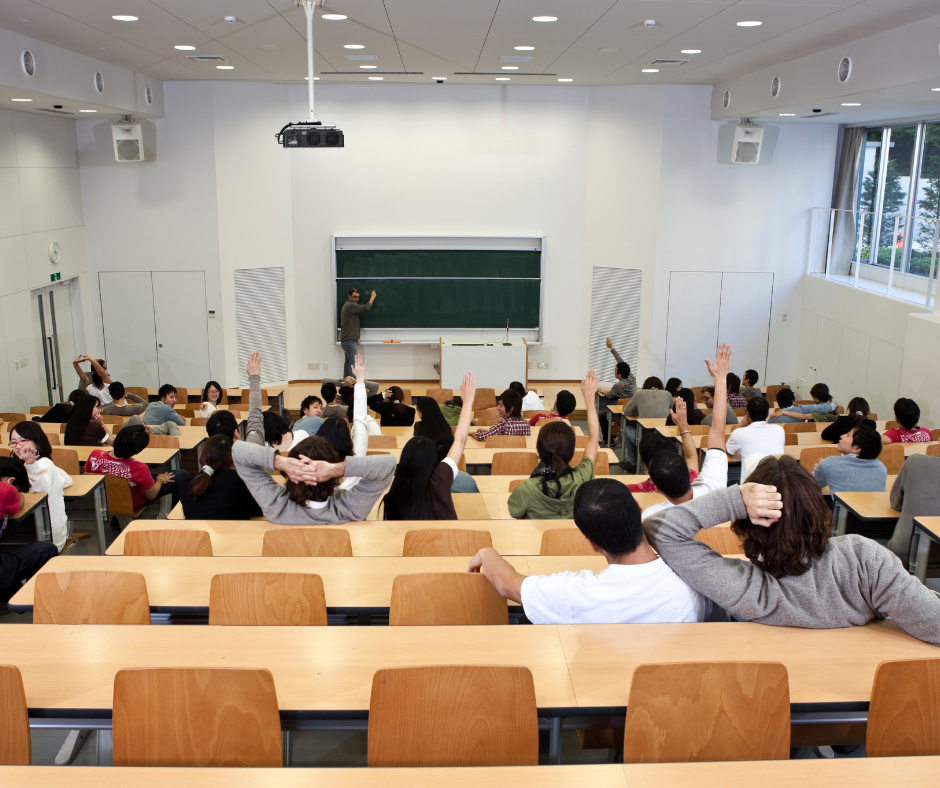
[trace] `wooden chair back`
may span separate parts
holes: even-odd
[[[804,448],[800,455],[800,464],[802,468],[812,473],[818,463],[824,459],[831,456],[839,456],[838,447],[830,445],[831,446],[815,446]]]
[[[33,623],[73,625],[87,624],[110,625],[125,624],[150,625],[150,606],[144,575],[136,572],[106,571],[75,571],[41,572],[35,575]]]
[[[815,423],[811,422],[803,422],[799,423],[785,423],[780,425],[786,433],[792,432],[795,433],[813,433],[817,432]]]
[[[524,479],[513,479],[515,480],[510,480],[509,484],[508,489],[510,493],[512,492],[520,485],[526,480]]]
[[[588,541],[577,527],[551,529],[544,531],[542,535],[539,556],[591,556],[598,555],[593,549]]]
[[[492,537],[489,531],[462,529],[419,529],[406,532],[403,545],[403,557],[430,557],[453,556],[472,557],[483,547],[492,547]]]
[[[387,451],[381,451],[376,450],[372,451],[367,451],[366,456],[387,455],[391,453]]]
[[[594,464],[594,472],[595,476],[603,476],[610,475],[609,458],[605,452],[599,450],[596,456]],[[570,467],[576,467],[583,460],[583,451],[581,452],[575,452],[570,463]]]
[[[427,389],[425,395],[430,398],[435,400],[438,404],[442,404],[453,399],[454,394],[452,389],[440,389]]]
[[[528,476],[538,466],[538,455],[534,452],[508,451],[506,452],[494,452],[492,460],[491,475],[523,475]]]
[[[514,448],[526,448],[526,438],[523,436],[509,435],[495,435],[488,438],[485,443],[486,448]]]
[[[123,424],[124,420],[124,417],[119,415],[101,415],[102,424]]]
[[[413,405],[411,389],[407,388],[402,388],[403,398],[403,404],[409,406]]]
[[[29,421],[30,417],[26,414],[22,413],[8,412],[2,412],[0,415],[0,419],[9,424],[11,430],[15,425],[16,423],[24,421]]]
[[[905,459],[904,447],[902,443],[887,444],[882,446],[882,450],[879,456],[880,461],[884,464],[889,475],[895,475],[899,474],[904,463]]]
[[[871,696],[866,738],[866,756],[871,757],[888,757],[940,755],[940,716],[937,711],[940,707],[940,658],[885,661],[879,664],[876,670]]]
[[[538,764],[538,723],[535,690],[531,672],[527,667],[450,665],[384,669],[374,674],[369,712],[368,763],[370,767],[491,766],[532,765]]]
[[[739,417],[743,417],[748,414],[746,408],[736,408],[738,409],[733,409],[733,413],[737,416]]]
[[[61,445],[61,433],[47,433],[46,436],[49,441],[50,445],[54,447]]]
[[[508,604],[495,590],[489,581],[481,574],[440,572],[396,576],[393,582],[388,623],[393,626],[458,626],[508,624]]]
[[[178,449],[180,448],[179,437],[167,435],[150,435],[149,439],[148,448],[163,448]]]
[[[209,624],[228,626],[327,626],[327,613],[325,595],[322,579],[318,574],[250,572],[214,575],[210,581]]]
[[[315,527],[293,527],[266,531],[263,538],[262,557],[352,557],[353,554],[349,532],[343,529]]]
[[[72,448],[61,448],[57,446],[53,446],[51,450],[51,458],[55,466],[61,469],[71,476],[78,476],[80,473],[80,465],[77,451]],[[47,435],[47,437],[53,437],[58,438],[58,435]]]
[[[31,765],[31,741],[28,712],[22,675],[18,667],[11,665],[0,665],[0,723],[0,766]]]
[[[496,396],[495,389],[491,388],[477,388],[475,392],[474,401],[472,407],[474,412],[490,408],[496,408]]]
[[[764,398],[773,406],[775,405],[777,393],[782,389],[786,388],[790,388],[790,386],[786,384],[776,385],[766,386],[764,390]]]
[[[793,432],[785,432],[785,445],[799,445],[799,441],[797,433]]]
[[[105,474],[105,490],[109,517],[124,517],[133,518],[139,516],[145,507],[136,508],[133,505],[133,500],[128,481],[124,478]]]
[[[931,456],[940,457],[940,445],[936,444],[931,445],[927,446],[926,453],[927,456]]]
[[[177,405],[187,405],[189,397],[189,390],[186,388],[177,387]]]
[[[521,416],[526,421],[530,421],[535,415],[542,414],[546,414],[550,411],[542,410],[523,410]]]
[[[12,453],[10,449],[6,447],[0,447],[0,456],[4,457],[8,457],[12,456]]]
[[[278,767],[282,765],[281,725],[273,675],[265,669],[223,668],[138,668],[117,671],[114,682],[113,707],[113,762],[115,766]]]
[[[132,393],[142,398],[145,402],[149,402],[149,393],[147,387],[126,386],[125,389],[126,392]]]
[[[889,420],[891,421],[886,421],[885,428],[886,431],[892,429],[898,429],[900,425],[896,420]]]
[[[705,543],[715,551],[723,555],[741,555],[744,551],[740,539],[731,529],[730,524],[722,524],[706,529],[700,529],[695,536],[695,540]]]
[[[488,410],[474,413],[474,417],[479,426],[487,427],[492,426],[499,422],[501,419],[496,409],[490,409]]]
[[[701,397],[703,386],[699,386],[695,387],[688,387],[692,393],[694,398],[694,402],[702,402],[702,397]]]
[[[931,431],[931,437],[932,441],[936,441],[940,440],[940,429],[934,429],[932,430]]]
[[[140,556],[213,557],[213,552],[208,531],[196,530],[179,530],[160,529],[156,530],[130,530],[125,533],[124,556]]]
[[[228,405],[227,409],[230,411],[238,418],[240,413],[250,410],[250,405],[246,401],[242,403],[232,403]]]
[[[784,665],[774,662],[691,662],[639,665],[634,673],[628,703],[624,743],[624,763],[699,762],[733,760],[785,760],[790,758],[790,704],[787,672]]]
[[[176,414],[183,418],[191,419],[195,417],[195,416],[198,411],[193,409],[180,408],[182,409],[176,409]]]
[[[878,421],[878,415],[875,413],[870,412],[868,415],[868,418],[873,421]]]
[[[204,418],[196,417],[191,419],[190,426],[206,426],[208,420],[208,416]]]
[[[377,449],[397,448],[397,438],[392,435],[368,435],[368,448]]]
[[[43,415],[51,410],[51,406],[39,405],[41,406],[30,406],[30,415]]]
[[[575,435],[575,449],[582,449],[586,448],[589,440],[589,436],[583,436]]]
[[[249,401],[250,389],[244,387],[241,391],[241,405],[247,407]],[[269,398],[268,393],[266,389],[260,389],[263,409],[267,407]]]

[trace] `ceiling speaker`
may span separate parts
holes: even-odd
[[[763,127],[742,121],[735,130],[731,161],[735,164],[757,164],[759,160],[763,131]]]
[[[116,162],[139,162],[145,160],[141,125],[134,121],[122,121],[112,124],[112,133]]]

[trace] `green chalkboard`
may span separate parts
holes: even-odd
[[[396,328],[466,329],[505,328],[507,318],[514,329],[538,329],[540,317],[540,251],[462,250],[336,250],[337,328],[348,290],[354,287],[360,290],[360,303],[366,303],[373,289],[378,293],[372,309],[360,315],[362,329]]]

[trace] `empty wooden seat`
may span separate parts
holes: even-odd
[[[403,557],[473,556],[483,547],[492,547],[492,537],[489,531],[462,529],[435,529],[431,528],[407,531],[404,538]]]
[[[610,475],[609,462],[609,458],[606,452],[599,450],[594,461],[594,476],[603,476]],[[577,467],[583,459],[583,451],[575,453],[570,463],[570,467]]]
[[[119,670],[115,676],[113,702],[113,762],[115,766],[277,767],[282,765],[281,728],[276,691],[272,674],[267,669],[221,668],[139,668]]]
[[[106,571],[76,571],[40,572],[35,577],[33,624],[88,624],[111,625],[123,624],[150,625],[150,605],[144,575],[136,572]]]
[[[900,425],[896,420],[888,420],[885,425],[885,430],[898,429]],[[0,414],[1,417],[4,414]]]
[[[388,624],[395,626],[424,626],[447,625],[454,626],[508,624],[508,608],[506,602],[482,574],[472,573],[441,573],[399,575],[393,581]]]
[[[438,404],[442,404],[453,399],[454,394],[452,389],[445,389],[439,388],[437,389],[427,389],[425,395],[430,398],[435,400]]]
[[[486,448],[526,448],[526,439],[524,436],[506,435],[496,435],[488,438],[485,443]]]
[[[124,417],[120,415],[101,415],[102,424],[123,424],[124,420]]]
[[[509,481],[508,489],[510,493],[512,492],[520,485],[526,480],[524,479],[514,479]]]
[[[262,557],[352,557],[353,555],[349,532],[343,529],[316,527],[292,527],[266,531],[263,538]]]
[[[902,443],[883,444],[879,459],[885,466],[889,475],[895,475],[899,474],[904,463],[905,459],[904,447]]]
[[[117,519],[122,527],[129,521],[138,517],[143,511],[145,507],[134,508],[133,499],[128,481],[122,477],[110,475],[104,475],[108,517]],[[72,452],[77,453],[73,448]],[[55,454],[53,460],[55,464]]]
[[[46,433],[46,436],[49,441],[51,447],[55,447],[60,446],[62,437],[60,433]]]
[[[183,418],[193,419],[195,416],[198,411],[195,409],[180,409],[176,409],[176,414]]]
[[[61,448],[57,446],[52,446],[51,453],[51,458],[54,465],[64,471],[71,476],[78,476],[80,473],[80,465],[77,451],[73,448]],[[46,437],[58,439],[59,435],[49,435]]]
[[[589,436],[575,435],[575,449],[582,449],[586,448],[589,440]]]
[[[30,416],[23,413],[5,412],[0,414],[0,420],[8,424],[9,428],[12,430],[17,423],[30,420]]]
[[[802,468],[812,473],[816,466],[824,459],[831,456],[837,456],[840,454],[836,446],[815,446],[802,449],[800,456],[800,464]]]
[[[368,760],[369,767],[491,766],[534,765],[538,764],[538,724],[535,691],[531,673],[527,667],[448,665],[377,670],[373,679],[369,713]]]
[[[932,429],[931,432],[931,437],[932,441],[936,441],[940,440],[940,429]]]
[[[397,448],[397,438],[392,435],[368,435],[368,448],[373,449],[385,449],[389,448],[393,449]]]
[[[777,426],[782,426],[785,433],[789,432],[800,433],[798,432],[814,433],[818,431],[814,422],[800,422],[798,423],[785,423]]]
[[[495,452],[492,458],[491,475],[523,475],[528,476],[538,466],[538,454],[533,452],[507,451],[505,452]]]
[[[501,417],[496,409],[489,409],[489,410],[477,412],[474,413],[474,419],[478,426],[487,427],[491,427],[500,421],[502,417]]]
[[[587,539],[577,527],[549,529],[543,532],[539,552],[540,556],[592,556],[597,554]]]
[[[250,389],[244,387],[241,391],[241,404],[247,407],[248,403],[249,403]],[[260,390],[262,402],[262,407],[267,408],[269,397],[266,389],[262,389]]]
[[[872,689],[866,737],[866,756],[871,757],[884,757],[940,755],[940,658],[885,661],[879,664],[876,670]]]
[[[799,441],[797,433],[793,432],[785,432],[785,445],[799,445]]]
[[[631,763],[699,762],[733,760],[784,760],[790,758],[790,706],[787,671],[782,664],[774,662],[691,662],[641,665],[635,669],[629,694],[624,743],[624,762]]]
[[[148,448],[160,448],[179,449],[180,447],[179,437],[167,435],[150,435],[149,437]]]
[[[476,388],[474,399],[472,406],[474,412],[490,408],[496,408],[496,396],[495,389],[491,388]]]
[[[177,387],[176,391],[177,393],[177,405],[185,405],[188,403],[189,393],[188,389],[186,388]]]
[[[318,574],[253,572],[214,575],[210,581],[209,624],[228,626],[327,626],[326,602],[322,579]]]
[[[30,415],[43,415],[51,410],[51,406],[43,405],[38,406],[30,406]]]
[[[208,422],[208,417],[202,418],[196,417],[191,419],[190,426],[206,426],[207,420]]]
[[[14,665],[0,665],[0,733],[0,766],[31,765],[31,740],[27,705],[21,671]]]
[[[209,557],[213,555],[210,538],[207,531],[196,530],[157,529],[159,530],[130,530],[125,535],[124,556],[184,556]]]
[[[149,393],[148,388],[144,387],[130,386],[125,386],[125,393],[132,393],[142,398],[145,402],[149,401]]]
[[[926,454],[929,456],[933,456],[940,457],[940,445],[936,444],[933,444],[926,447]]]
[[[703,542],[717,552],[724,555],[739,555],[744,553],[740,538],[731,530],[731,526],[726,523],[709,528],[699,530],[694,537],[697,541]]]

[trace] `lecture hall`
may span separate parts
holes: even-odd
[[[937,786],[940,769],[940,190],[940,4],[915,0],[0,0],[0,786],[176,786],[180,788],[422,786],[655,788]]]

